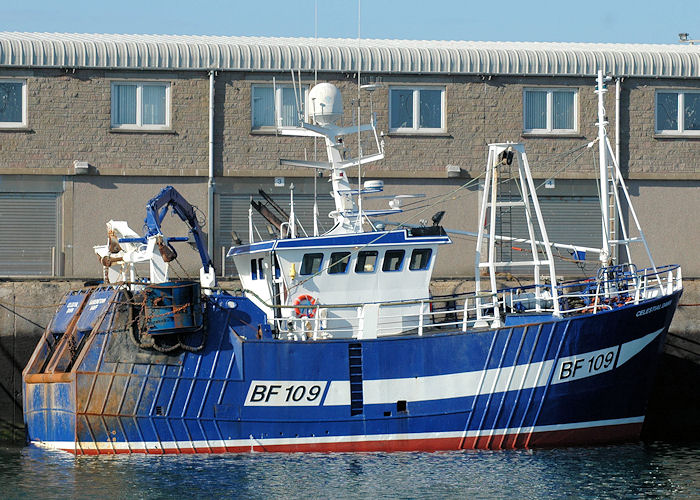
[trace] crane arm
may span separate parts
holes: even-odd
[[[162,236],[161,228],[161,224],[165,216],[170,208],[185,222],[187,223],[194,238],[196,246],[200,256],[204,272],[209,274],[210,268],[213,275],[214,266],[205,246],[203,233],[200,225],[197,219],[194,207],[172,186],[167,186],[161,190],[159,194],[154,197],[147,203],[146,208],[145,228],[146,232],[145,238],[156,236]]]

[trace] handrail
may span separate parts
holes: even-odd
[[[380,302],[333,304],[314,304],[312,315],[299,318],[292,312],[294,305],[269,305],[250,289],[241,291],[258,300],[260,305],[274,312],[272,320],[281,335],[296,338],[314,339],[343,336],[366,338],[401,334],[410,331],[414,334],[423,335],[433,327],[453,327],[465,332],[470,328],[486,325],[494,328],[502,326],[502,315],[523,313],[554,314],[556,310],[550,284],[532,284],[522,286],[505,288],[495,293],[462,292],[417,299]],[[648,268],[607,279],[611,272],[601,272],[597,278],[588,278],[559,283],[556,287],[559,310],[562,315],[597,314],[631,303],[636,304],[648,299],[672,294],[683,286],[680,265],[666,265],[654,269]],[[377,318],[365,323],[366,306],[373,306],[370,313]],[[483,313],[485,305],[493,314],[487,315]],[[365,324],[371,325],[371,331],[363,332]],[[481,307],[482,315],[477,315]]]

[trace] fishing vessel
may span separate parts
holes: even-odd
[[[489,144],[476,237],[475,292],[432,298],[429,284],[440,246],[453,243],[438,213],[430,224],[391,226],[376,222],[401,211],[400,197],[393,198],[387,210],[365,210],[362,199],[383,191],[379,180],[352,185],[346,171],[385,157],[374,116],[368,125],[339,126],[343,100],[336,86],[317,84],[309,93],[309,122],[277,130],[280,135],[315,137],[325,142],[327,162],[290,160],[286,163],[327,171],[335,203],[332,229],[323,234],[299,235],[291,199],[289,213],[280,206],[255,205],[275,227],[275,238],[256,240],[251,211],[248,243],[230,248],[244,290],[236,294],[219,288],[195,209],[171,187],[165,188],[146,205],[145,235],[136,234],[123,220],[108,222],[108,244],[95,247],[105,275],[101,282],[66,294],[23,373],[25,425],[30,443],[76,454],[441,450],[521,448],[595,444],[639,439],[657,359],[683,288],[680,266],[654,264],[606,135],[603,73],[598,72],[598,137],[588,145],[599,149],[602,241],[600,249],[550,241],[523,144]],[[193,240],[203,262],[199,281],[169,281],[169,265],[177,256],[173,243]],[[564,283],[556,273],[553,249],[568,250],[575,260],[593,259],[599,265],[596,276]],[[496,215],[501,207],[523,211],[529,234],[522,238],[496,234]],[[377,151],[348,160],[344,136],[367,134]],[[160,223],[170,209],[190,227],[188,237],[164,236]],[[516,269],[531,276],[529,285],[498,289],[499,271]],[[516,244],[530,249],[528,260],[503,261],[497,247]],[[506,169],[521,193],[517,200],[498,197]],[[642,269],[631,263],[631,245],[643,247],[650,263]],[[148,266],[148,278],[139,278],[138,266]]]

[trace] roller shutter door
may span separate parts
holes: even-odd
[[[553,242],[579,245],[595,248],[601,248],[601,230],[599,198],[591,196],[538,196],[549,239]],[[571,262],[571,254],[566,250],[553,249],[557,276],[580,277],[595,274],[598,264],[598,256],[588,254],[586,264]],[[528,238],[528,233],[524,208],[512,208],[509,213],[502,213],[497,223],[497,232],[506,236],[521,238]],[[530,245],[521,244],[501,245],[499,259],[518,261],[532,260]],[[510,272],[524,275],[532,272],[530,268],[511,268]],[[538,239],[542,239],[535,221],[535,231]],[[533,218],[536,213],[532,210]]]
[[[59,196],[55,193],[0,193],[0,276],[51,276],[53,267],[52,254],[59,249]]]
[[[220,195],[217,213],[217,246],[228,248],[233,245],[233,232],[239,237],[244,245],[248,243],[249,235],[248,211],[250,204],[250,195]],[[313,195],[294,195],[295,215],[299,223],[297,227],[297,236],[305,236],[304,229],[309,236],[313,235],[313,209],[314,199]],[[319,231],[322,233],[332,227],[333,221],[327,214],[335,208],[334,200],[328,195],[319,195],[317,200],[319,211]],[[253,223],[255,231],[255,241],[267,240],[272,238],[268,230],[269,223],[258,213],[253,209]],[[272,199],[283,209],[289,212],[289,195],[271,195]],[[226,266],[226,275],[233,274],[235,270],[231,259],[227,259]],[[265,202],[257,195],[253,197],[257,201]]]

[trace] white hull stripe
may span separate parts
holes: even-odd
[[[553,360],[486,370],[431,376],[390,379],[363,380],[363,404],[390,404],[402,399],[408,402],[426,401],[465,397],[541,387],[545,386],[550,378],[554,364]],[[562,358],[557,361],[556,370],[552,379],[553,384],[569,382],[597,375],[614,369],[627,362],[653,341],[663,330],[663,328],[630,342],[595,351]],[[331,381],[324,403],[325,406],[350,405],[350,381]]]
[[[47,448],[67,451],[71,450],[79,452],[102,450],[109,452],[115,451],[145,450],[162,451],[184,449],[189,450],[198,449],[198,450],[268,446],[303,445],[388,441],[421,440],[459,438],[472,438],[476,437],[563,431],[607,426],[633,424],[641,424],[644,420],[643,416],[627,418],[519,428],[508,428],[489,430],[461,432],[463,431],[364,435],[336,436],[290,438],[256,438],[252,436],[248,439],[235,439],[204,441],[130,442],[85,442],[75,443],[68,441],[32,442],[32,444]]]

